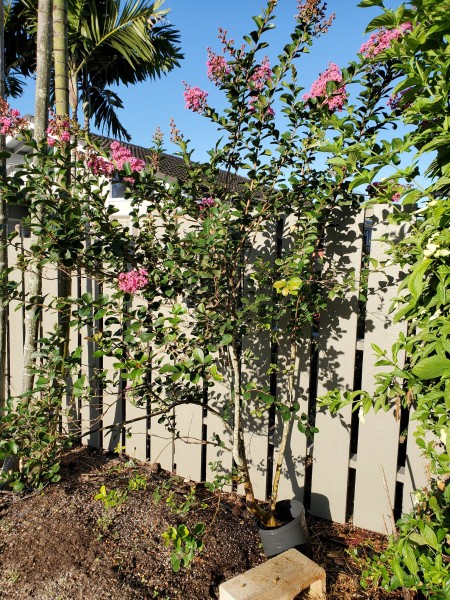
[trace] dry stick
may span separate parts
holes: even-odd
[[[164,414],[169,411],[176,407],[188,403],[185,401],[177,401],[179,402],[174,402],[166,408],[153,412],[131,419],[119,422],[116,422],[110,425],[100,427],[93,429],[91,428],[83,434],[82,433],[81,438],[85,437],[93,433],[110,430],[140,421],[145,419],[150,418]],[[195,404],[203,407],[203,402],[189,401],[190,404]],[[221,416],[219,412],[213,409],[209,409],[214,415]],[[224,426],[229,430],[231,430],[230,426],[224,422]],[[211,444],[214,442],[210,442]]]
[[[231,397],[234,404],[234,421],[233,444],[232,456],[239,470],[243,476],[244,489],[247,507],[251,513],[255,516],[262,522],[266,524],[270,515],[260,507],[255,499],[253,487],[250,477],[249,468],[246,455],[243,435],[241,405],[241,384],[238,359],[237,354],[234,347],[231,344],[228,348],[228,354],[231,365]]]
[[[384,468],[382,465],[378,465],[380,470],[383,482],[383,484],[387,499],[389,508],[389,515],[391,523],[393,535],[396,540],[398,536],[398,531],[397,531],[393,508],[391,499],[386,478]]]

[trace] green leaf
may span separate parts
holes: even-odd
[[[196,524],[194,528],[194,532],[193,533],[197,536],[202,535],[205,529],[205,524],[200,522]]]
[[[404,585],[404,575],[405,575],[400,565],[398,558],[395,555],[392,559],[391,564],[392,570],[394,574],[395,575],[402,586]]]
[[[175,573],[179,571],[181,565],[181,561],[177,554],[173,553],[171,555],[171,564],[173,572],[175,572]]]
[[[418,567],[413,548],[405,542],[403,549],[403,556],[404,562],[411,574],[416,575],[418,571]]]
[[[362,0],[357,6],[362,8],[376,6],[383,6],[383,0]]]
[[[193,357],[197,362],[204,363],[205,359],[203,350],[199,348],[195,348],[193,352]]]
[[[444,498],[448,501],[446,502],[450,502],[450,483],[447,483],[444,493]]]
[[[178,372],[179,368],[173,365],[167,364],[165,365],[159,369],[159,373],[163,374],[164,373],[173,373]]]
[[[177,535],[181,538],[183,539],[189,536],[189,530],[186,525],[182,524],[180,524],[177,529]]]
[[[220,346],[224,345],[228,345],[232,342],[233,338],[232,335],[228,334],[224,334],[220,342],[219,343]]]
[[[435,532],[431,529],[431,527],[425,524],[422,533],[423,536],[429,546],[437,550],[439,547],[437,539]]]
[[[223,381],[223,376],[217,371],[217,367],[214,363],[210,368],[210,373],[214,381]]]
[[[410,275],[408,279],[408,288],[415,299],[418,299],[421,294],[423,290],[424,284],[424,275],[430,265],[433,261],[430,259],[426,259],[418,264],[414,270]]]
[[[417,377],[422,380],[432,379],[440,377],[450,368],[450,359],[439,355],[434,355],[434,356],[425,358],[419,361],[412,370],[412,373]]]
[[[420,534],[416,532],[412,532],[409,536],[409,540],[417,544],[418,545],[426,545],[427,543],[424,537]]]

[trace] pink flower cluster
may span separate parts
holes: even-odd
[[[195,112],[202,113],[206,108],[206,101],[208,94],[204,91],[197,87],[193,87],[189,86],[186,82],[183,82],[185,88],[184,92],[185,108],[186,108]]]
[[[259,107],[257,105],[259,98],[254,92],[262,92],[267,81],[271,79],[273,72],[270,66],[268,57],[264,57],[261,65],[257,67],[249,79],[250,89],[252,90],[248,103],[248,109],[250,113],[254,113],[258,108],[265,118],[273,118],[275,113],[272,107],[263,105]]]
[[[52,146],[56,145],[58,141],[62,144],[70,142],[71,136],[70,129],[71,131],[71,125],[70,121],[68,117],[64,117],[57,115],[59,116],[54,116],[49,120],[49,124],[47,130],[47,141],[48,145]]]
[[[0,98],[0,134],[5,135],[14,135],[21,129],[27,127],[28,123],[24,118],[20,117],[20,112],[16,109],[11,109],[8,103],[4,98]]]
[[[138,290],[144,288],[148,283],[148,274],[147,270],[142,268],[138,269],[134,269],[128,272],[123,272],[119,274],[118,279],[118,286],[121,291],[132,294]]]
[[[389,185],[385,182],[374,182],[366,187],[366,191],[371,198],[385,195],[389,192],[391,195],[390,200],[393,202],[399,202],[402,196],[407,188],[408,187],[397,182],[389,191]]]
[[[202,211],[212,207],[215,206],[216,202],[212,197],[205,197],[200,201],[199,206],[199,210]]]
[[[111,158],[115,163],[117,170],[122,170],[125,163],[129,163],[130,167],[133,171],[140,172],[145,168],[145,161],[141,159],[134,157],[129,149],[121,145],[118,141],[113,141],[110,146],[111,150]]]
[[[110,144],[111,152],[111,157],[109,160],[92,151],[87,153],[86,158],[86,165],[94,175],[102,175],[109,178],[116,170],[122,170],[125,164],[128,163],[133,171],[140,172],[145,168],[145,161],[134,157],[129,149],[124,147],[119,142],[115,141]],[[123,177],[124,181],[134,184],[134,178],[130,177]]]
[[[267,55],[263,60],[260,66],[257,67],[249,79],[252,87],[257,90],[262,91],[264,87],[268,80],[272,77],[273,73]]]
[[[329,66],[319,77],[312,85],[309,93],[303,95],[303,99],[307,100],[311,98],[325,98],[321,106],[327,105],[330,111],[338,110],[342,110],[344,103],[347,98],[347,95],[345,85],[338,88],[329,96],[326,91],[327,83],[332,81],[338,83],[342,82],[342,74],[338,66],[334,63],[329,62]]]
[[[114,164],[102,157],[93,153],[88,156],[88,158],[86,162],[87,166],[94,175],[102,175],[106,177],[110,177],[115,170]]]
[[[230,68],[224,56],[218,55],[213,52],[211,48],[207,48],[208,58],[206,63],[207,67],[207,77],[217,85],[221,83],[226,75],[230,74]]]
[[[412,24],[409,22],[403,24],[398,28],[387,30],[383,28],[372,34],[367,42],[363,43],[358,52],[366,58],[372,58],[389,48],[393,40],[396,40],[407,32],[412,30]]]

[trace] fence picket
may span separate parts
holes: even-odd
[[[207,396],[208,402],[208,408],[204,422],[206,429],[206,481],[213,481],[216,475],[215,465],[220,462],[220,466],[217,470],[218,475],[226,474],[231,476],[232,468],[232,458],[230,438],[223,421],[219,415],[223,414],[223,408],[225,400],[227,397],[227,381],[215,382],[213,386],[209,387]],[[231,485],[227,485],[224,489],[231,492]],[[220,371],[220,363],[217,371]],[[215,410],[218,414],[211,411]]]
[[[308,402],[310,382],[311,336],[311,328],[308,324],[304,329],[294,366],[290,365],[290,345],[288,320],[289,316],[285,315],[279,325],[280,335],[278,341],[276,390],[277,398],[283,402],[288,398],[288,376],[290,368],[294,368],[295,378],[293,387],[294,393],[294,401],[299,402],[299,414],[308,413]],[[303,503],[304,498],[305,478],[308,456],[307,441],[305,436],[294,423],[290,432],[280,479],[278,495],[278,499],[289,499],[294,497]],[[296,219],[290,214],[284,220],[281,234],[282,252],[289,249],[291,242],[291,231]],[[281,420],[278,414],[274,434],[270,438],[273,447],[274,461],[276,459],[280,441]]]
[[[397,474],[397,461],[399,438],[399,421],[394,416],[393,411],[385,412],[380,411],[376,414],[370,412],[365,419],[365,423],[360,425],[357,454],[354,512],[354,525],[384,533],[391,528],[390,521],[389,500],[394,503]],[[405,329],[403,324],[392,325],[392,320],[388,313],[392,299],[396,295],[400,273],[398,267],[390,266],[379,272],[371,271],[369,276],[366,326],[363,365],[362,388],[371,394],[375,388],[375,375],[379,368],[375,366],[376,358],[371,344],[376,344],[382,349],[389,350],[398,337],[400,331]],[[386,247],[381,238],[385,236],[392,240],[402,237],[403,230],[387,224],[388,210],[381,205],[375,205],[373,219],[373,232],[370,256],[380,263],[384,260]],[[385,488],[380,468],[384,470],[387,488]]]
[[[349,462],[351,416],[351,405],[343,409],[339,415],[333,418],[328,414],[318,411],[316,418],[316,426],[320,431],[314,435],[313,465],[311,495],[311,512],[315,515],[345,524],[346,517],[347,489]],[[320,326],[317,397],[337,388],[341,392],[353,390],[355,374],[355,364],[358,311],[358,290],[328,301],[328,307],[320,317]],[[334,212],[331,226],[327,228],[325,240],[325,257],[324,271],[330,269],[334,277],[340,282],[353,271],[359,280],[362,254],[362,233],[364,213],[347,207],[343,207]]]

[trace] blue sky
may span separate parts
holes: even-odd
[[[209,92],[209,103],[219,108],[224,105],[221,94],[206,77],[206,48],[210,46],[217,51],[221,49],[217,37],[218,27],[228,29],[228,35],[238,42],[253,26],[252,15],[260,14],[265,0],[225,0],[221,2],[208,0],[166,0],[164,6],[171,9],[168,19],[180,31],[182,50],[186,56],[180,67],[161,79],[130,87],[117,88],[126,108],[120,112],[120,119],[131,135],[135,144],[148,146],[155,130],[158,125],[165,135],[165,147],[170,152],[176,151],[169,141],[169,121],[172,116],[184,136],[190,139],[195,150],[195,158],[202,160],[206,158],[206,153],[215,143],[217,136],[214,126],[201,116],[184,109],[183,80]],[[361,44],[368,36],[364,34],[367,23],[381,11],[377,8],[363,9],[357,7],[358,0],[328,0],[328,13],[334,12],[337,16],[328,34],[317,40],[310,53],[298,66],[301,83],[307,90],[320,72],[327,68],[330,60],[342,67],[353,59]],[[276,28],[267,39],[271,45],[265,53],[274,58],[287,41],[297,4],[296,0],[278,0]],[[34,88],[30,85],[23,98],[11,103],[23,113],[34,113]],[[387,5],[398,6],[401,2],[393,0]]]

